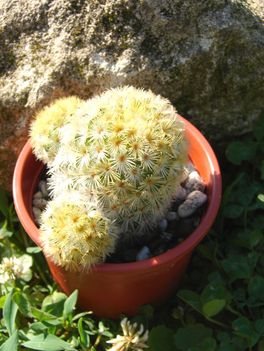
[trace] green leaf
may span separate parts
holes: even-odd
[[[245,230],[239,231],[234,239],[234,243],[239,246],[244,247],[250,249],[252,249],[260,243],[263,239],[263,235],[261,230],[256,229],[254,230]]]
[[[250,180],[246,180],[241,184],[240,184],[235,194],[234,195],[237,203],[243,207],[245,208],[249,206],[253,201],[255,202],[256,195],[261,191],[262,187],[260,187],[259,183],[255,182],[253,182]]]
[[[58,316],[53,315],[49,313],[38,309],[34,307],[32,307],[31,310],[33,317],[34,317],[38,320],[42,322],[48,322],[53,324],[54,325],[58,325],[62,323],[58,320]]]
[[[245,180],[243,179],[247,176],[246,175],[243,171],[242,173],[238,173],[238,174],[233,182],[227,186],[226,186],[223,194],[222,205],[224,209],[230,200],[233,194],[234,190],[240,183],[241,182]]]
[[[41,252],[42,250],[41,248],[37,246],[32,246],[34,247],[28,247],[26,248],[26,252],[30,254],[35,254]]]
[[[242,214],[244,210],[244,207],[240,205],[231,203],[229,203],[224,207],[223,212],[223,216],[227,218],[234,219],[239,218]]]
[[[203,313],[206,317],[211,317],[219,313],[226,305],[229,300],[231,300],[231,296],[229,292],[226,290],[220,277],[219,274],[211,274],[209,278],[210,280],[209,284],[204,288],[202,292],[200,297],[202,305],[202,309]]]
[[[197,346],[192,347],[190,350],[197,351],[215,351],[216,349],[216,342],[214,338],[212,337],[208,337],[204,339],[203,339],[199,345]]]
[[[174,338],[175,342],[175,344],[179,349],[180,350],[185,351],[195,347],[199,346],[198,350],[200,350],[200,346],[204,345],[204,343],[207,339],[212,337],[212,330],[203,326],[202,324],[193,324],[195,325],[190,325],[183,328],[179,328],[176,333]],[[213,351],[214,349],[215,348],[210,349]]]
[[[264,279],[262,276],[256,275],[250,279],[248,287],[248,293],[252,299],[257,300],[264,301],[264,293],[263,295],[264,289]]]
[[[75,290],[67,299],[64,303],[64,307],[63,314],[64,319],[66,319],[73,311],[75,307],[77,301],[78,295],[78,290]]]
[[[258,319],[255,323],[255,328],[257,332],[258,332],[260,336],[263,336],[264,334],[264,319]]]
[[[224,283],[219,275],[214,273],[215,274],[211,274],[208,278],[210,281],[208,285],[204,288],[200,296],[202,304],[203,304],[212,300],[216,299],[220,299],[228,301],[232,298],[231,297],[230,293],[225,289]]]
[[[8,217],[9,210],[8,199],[7,192],[1,189],[0,190],[0,211],[4,216],[5,218]]]
[[[215,299],[205,303],[202,307],[203,313],[205,316],[210,317],[214,316],[220,312],[221,311],[222,311],[226,304],[226,300],[220,299]]]
[[[87,348],[90,346],[90,337],[88,332],[84,329],[83,324],[83,318],[80,318],[78,321],[78,322],[77,326],[80,337],[80,341],[82,345],[83,346]]]
[[[237,351],[237,348],[233,345],[233,341],[228,333],[224,332],[218,332],[217,334],[217,338],[220,342],[219,349],[218,351]]]
[[[260,214],[254,213],[254,218],[252,218],[251,223],[253,228],[256,229],[260,230],[264,230],[264,218],[263,214]]]
[[[50,334],[46,335],[45,337],[43,333],[39,335],[35,336],[30,340],[23,343],[22,345],[27,348],[35,350],[39,350],[44,351],[42,350],[49,351],[61,351],[70,350],[68,351],[76,350],[68,343],[54,335]]]
[[[6,299],[7,295],[4,295],[0,297],[0,308],[1,310],[4,306]]]
[[[72,321],[75,321],[82,317],[84,317],[84,316],[92,314],[92,312],[88,312],[90,311],[86,312],[82,312],[75,315],[74,316],[72,319]]]
[[[228,160],[232,163],[236,165],[240,165],[242,161],[248,161],[253,160],[256,154],[257,147],[257,143],[256,143],[252,141],[244,142],[238,141],[234,141],[229,144],[226,150],[226,156]]]
[[[255,345],[257,342],[259,338],[259,334],[255,331],[253,323],[248,319],[245,317],[239,317],[239,318],[234,321],[233,320],[232,326],[235,332],[239,335],[246,338],[249,346],[251,347]]]
[[[196,293],[192,291],[188,290],[180,290],[177,295],[179,298],[189,305],[195,310],[201,313],[202,313],[202,308],[200,298],[200,296]]]
[[[260,341],[257,346],[257,351],[264,351],[264,338],[261,340]]]
[[[264,160],[262,160],[260,166],[260,168],[261,180],[264,180]]]
[[[257,196],[258,200],[260,200],[262,202],[264,202],[264,194],[260,194]]]
[[[10,336],[15,332],[16,328],[15,321],[17,313],[18,308],[17,304],[13,301],[12,297],[13,295],[13,291],[11,291],[7,296],[3,309],[3,316],[5,325]]]
[[[0,227],[0,239],[8,238],[12,237],[13,234],[14,233],[6,229],[7,223],[6,221],[3,226],[2,227],[1,229]]]
[[[239,279],[249,279],[251,275],[252,271],[252,267],[250,267],[250,265],[247,259],[247,257],[240,255],[230,255],[227,259],[223,260],[222,263],[223,269],[227,272],[230,277],[232,282],[233,281]]]
[[[27,296],[23,293],[20,291],[14,292],[13,299],[17,305],[21,313],[25,316],[31,316],[30,309],[30,303],[28,300]]]
[[[235,331],[243,335],[250,335],[254,329],[254,327],[250,320],[245,317],[240,317],[233,321],[232,326]]]
[[[17,351],[18,349],[18,333],[16,330],[0,347],[0,351]]]
[[[46,331],[48,328],[48,326],[47,326],[41,322],[35,322],[30,325],[30,329],[34,331],[35,332],[40,334],[42,332]]]
[[[262,141],[264,138],[264,112],[262,112],[259,117],[257,121],[254,124],[254,126],[253,131],[254,135],[258,141]]]
[[[153,328],[150,332],[148,343],[151,349],[151,351],[164,351],[164,347],[166,344],[166,351],[175,351],[174,338],[174,331],[162,325],[158,326]]]
[[[55,291],[52,295],[46,296],[42,304],[42,310],[56,316],[61,317],[63,313],[64,305],[65,302],[67,298],[67,295],[63,293]]]

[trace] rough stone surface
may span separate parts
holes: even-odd
[[[150,257],[151,253],[148,246],[145,246],[141,248],[136,257],[136,260],[139,261],[147,259]]]
[[[40,223],[40,219],[42,211],[42,210],[37,207],[33,206],[32,210],[33,212],[34,217],[37,224],[38,224]]]
[[[184,218],[191,216],[193,213],[207,201],[207,195],[198,190],[195,190],[189,194],[184,202],[180,205],[178,209],[178,213],[179,217]]]
[[[179,185],[175,194],[174,202],[176,206],[177,206],[186,199],[187,193],[186,189],[183,186]]]
[[[178,215],[177,212],[173,211],[169,211],[166,216],[166,219],[169,221],[177,220],[178,219]]]
[[[39,210],[44,210],[47,205],[47,201],[43,198],[42,199],[36,198],[34,198],[33,201],[33,206],[36,206],[34,207],[41,209]]]
[[[159,225],[159,229],[163,232],[165,232],[167,228],[168,224],[168,223],[167,219],[164,218],[160,220]]]
[[[0,0],[0,171],[0,184],[11,184],[11,176],[16,157],[27,137],[27,130],[31,118],[38,109],[58,97],[74,94],[87,98],[108,88],[126,84],[147,88],[168,98],[174,103],[180,113],[190,119],[210,138],[214,138],[233,133],[240,133],[250,128],[263,105],[263,87],[264,37],[263,32],[264,4],[263,0],[207,0],[203,1],[183,0],[95,0],[91,1],[77,0]]]
[[[188,177],[184,186],[188,193],[189,193],[195,190],[199,190],[202,192],[204,191],[205,187],[205,185],[202,179],[197,171],[192,171],[188,176]]]

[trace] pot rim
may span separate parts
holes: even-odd
[[[177,117],[183,121],[190,138],[196,138],[199,142],[200,149],[206,156],[209,165],[211,178],[211,192],[210,201],[208,201],[208,205],[199,225],[195,229],[184,241],[174,247],[159,255],[145,260],[127,263],[101,263],[94,266],[92,270],[103,272],[122,272],[142,270],[147,270],[153,266],[159,266],[174,260],[177,257],[183,256],[191,252],[205,236],[211,227],[215,219],[221,202],[222,184],[220,168],[216,157],[209,143],[200,131],[192,124],[177,113]],[[30,236],[37,245],[41,247],[39,236],[39,231],[31,217],[23,198],[22,190],[20,185],[23,181],[23,164],[32,152],[29,139],[24,146],[17,160],[14,172],[13,181],[13,195],[16,212],[26,232],[31,234]]]

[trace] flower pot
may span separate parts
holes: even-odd
[[[69,272],[54,264],[51,259],[47,258],[48,265],[54,279],[65,293],[69,294],[75,289],[79,290],[78,306],[83,309],[92,310],[96,315],[106,317],[116,317],[122,313],[129,315],[134,315],[143,304],[159,302],[167,298],[177,287],[186,269],[193,250],[208,232],[214,221],[220,204],[221,196],[221,175],[217,160],[212,149],[204,137],[190,122],[179,116],[184,121],[186,128],[186,134],[189,144],[189,157],[205,182],[208,199],[207,205],[199,226],[181,243],[161,255],[145,260],[136,262],[119,264],[109,263],[97,264],[90,272]],[[37,161],[32,153],[30,145],[28,141],[19,155],[15,169],[13,183],[13,192],[15,207],[19,218],[26,232],[37,245],[41,246],[39,231],[34,222],[32,210],[32,200],[39,178],[44,166],[41,162]]]

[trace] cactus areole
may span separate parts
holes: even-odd
[[[16,165],[13,182],[13,191],[16,210],[23,226],[31,238],[42,247],[54,279],[66,293],[79,289],[79,306],[86,309],[91,309],[99,316],[117,317],[120,313],[134,314],[141,305],[161,300],[167,297],[177,285],[186,268],[193,249],[207,233],[215,218],[220,204],[221,192],[221,176],[216,158],[209,144],[200,132],[186,120],[179,116],[169,101],[148,91],[129,87],[110,89],[102,94],[86,101],[74,97],[59,99],[38,113],[31,126],[30,139],[21,152]],[[177,246],[158,256],[138,262],[128,263],[103,263],[106,256],[112,252],[118,240],[130,240],[151,230],[163,216],[170,204],[184,175],[186,163],[190,159],[205,181],[209,201],[200,224],[189,237]],[[48,170],[51,199],[42,215],[40,229],[34,223],[32,211],[32,195],[45,164]]]

